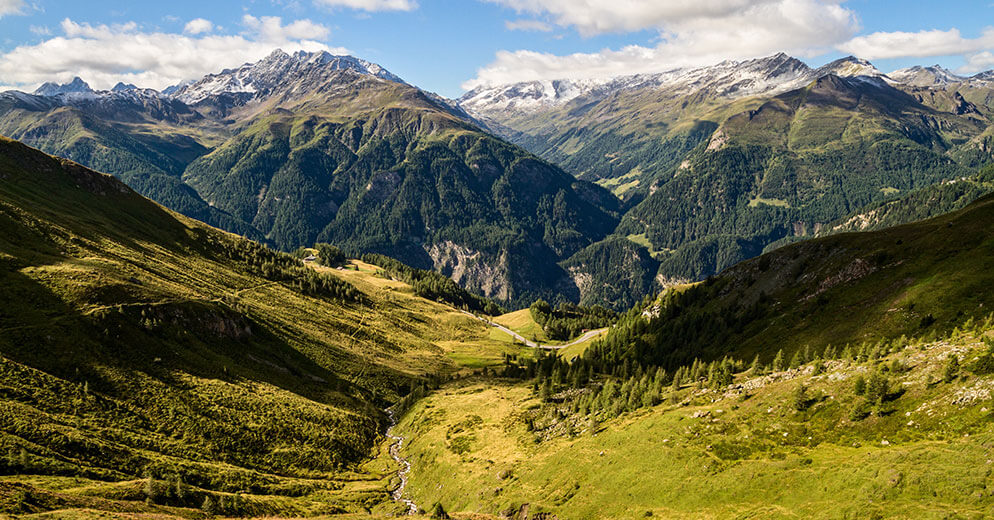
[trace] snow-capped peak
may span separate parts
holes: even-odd
[[[669,90],[676,94],[686,94],[697,91],[705,91],[714,96],[731,98],[780,92],[792,88],[799,88],[811,80],[811,69],[802,62],[783,53],[767,57],[743,61],[726,61],[712,66],[692,68],[676,68],[662,72],[621,76],[603,79],[536,81],[477,88],[467,93],[459,99],[460,106],[479,117],[486,117],[487,113],[506,112],[533,113],[565,104],[581,96],[600,97],[619,91],[648,88]]]
[[[936,86],[942,86],[955,83],[960,83],[966,81],[966,78],[955,74],[947,69],[938,65],[928,66],[930,67],[915,66],[897,70],[887,75],[893,80],[908,85],[921,87]]]
[[[247,63],[236,69],[227,69],[217,74],[211,74],[194,83],[180,86],[168,94],[188,104],[195,104],[211,96],[223,94],[241,94],[252,95],[269,92],[287,82],[287,78],[304,76],[317,70],[324,71],[348,70],[394,82],[403,83],[401,79],[378,65],[352,56],[337,56],[324,51],[311,53],[303,51],[290,54],[278,49],[257,63]]]
[[[53,82],[47,82],[34,91],[34,95],[45,96],[56,96],[61,94],[78,93],[92,93],[94,92],[85,81],[76,76],[71,82],[60,85]]]
[[[127,84],[122,82],[118,82],[111,90],[114,92],[118,92],[132,90],[139,90],[139,87],[132,84]]]
[[[970,79],[982,81],[994,81],[994,70],[988,70],[974,75]]]
[[[858,77],[883,78],[886,76],[869,61],[852,56],[848,56],[834,61],[818,68],[815,72],[817,76],[823,76],[829,74],[833,74],[843,77]]]

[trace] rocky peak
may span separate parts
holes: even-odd
[[[994,70],[989,70],[984,72],[979,73],[971,77],[971,79],[983,81],[994,81]]]
[[[817,76],[823,76],[831,74],[842,77],[856,77],[885,78],[886,76],[871,63],[869,61],[852,56],[848,56],[829,63],[819,68],[814,71]]]
[[[119,92],[126,91],[139,90],[139,88],[132,84],[127,84],[122,82],[118,82],[112,89],[113,92]]]
[[[290,54],[278,49],[257,63],[247,63],[236,69],[227,69],[217,74],[211,74],[192,84],[179,87],[169,95],[189,104],[194,104],[213,96],[229,94],[251,98],[265,96],[281,86],[293,83],[304,90],[319,88],[329,72],[340,71],[348,71],[400,83],[404,83],[401,79],[378,65],[352,56],[337,56],[324,51],[310,53],[303,51]]]
[[[71,82],[59,85],[53,82],[47,82],[33,92],[35,95],[44,96],[56,96],[61,94],[78,93],[94,93],[88,84],[79,77],[75,77]]]
[[[897,70],[889,74],[890,78],[897,82],[912,86],[924,87],[937,86],[943,86],[955,83],[961,83],[967,79],[958,75],[939,65],[927,66],[929,67],[915,66]]]

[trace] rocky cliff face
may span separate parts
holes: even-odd
[[[458,244],[449,239],[429,246],[425,245],[425,249],[432,261],[433,269],[451,278],[463,287],[491,298],[505,301],[509,299],[511,286],[509,274],[508,256],[506,252],[494,257]]]

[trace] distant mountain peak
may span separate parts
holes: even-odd
[[[527,81],[513,84],[479,87],[460,97],[459,104],[472,114],[482,116],[493,111],[534,112],[565,104],[581,96],[603,96],[619,90],[648,89],[670,89],[675,92],[687,93],[704,90],[717,97],[737,97],[774,92],[787,88],[797,88],[810,81],[811,69],[803,62],[783,52],[770,56],[740,61],[727,60],[712,66],[673,69],[661,72],[618,76],[613,78],[577,80],[568,79]]]
[[[399,83],[404,83],[402,79],[377,64],[351,56],[338,56],[325,51],[310,52],[300,51],[290,54],[280,49],[276,49],[266,57],[256,63],[247,63],[235,69],[228,69],[216,74],[211,74],[191,84],[179,86],[167,94],[189,104],[194,104],[215,95],[230,94],[252,96],[267,93],[287,83],[289,79],[308,77],[321,72],[348,70],[361,74]]]
[[[887,75],[894,80],[907,85],[923,87],[938,86],[964,82],[967,78],[960,76],[945,68],[937,64],[930,66],[914,66],[894,71]]]
[[[53,82],[47,82],[34,91],[34,95],[45,96],[56,96],[61,94],[78,93],[90,93],[94,92],[87,83],[77,76],[70,82],[61,85]]]
[[[117,92],[133,90],[139,90],[139,87],[132,84],[127,84],[122,82],[118,82],[112,89],[113,92]]]
[[[815,70],[816,76],[823,76],[828,74],[832,74],[842,77],[855,77],[886,78],[886,75],[879,70],[870,61],[852,56],[848,56],[831,62]]]

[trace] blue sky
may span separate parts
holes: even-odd
[[[884,72],[915,64],[939,64],[965,74],[994,68],[994,2],[989,0],[932,2],[877,0],[593,0],[282,0],[137,2],[110,1],[0,0],[0,87],[30,89],[47,80],[65,81],[78,74],[98,88],[108,88],[119,79],[154,88],[260,58],[274,48],[345,51],[378,63],[416,85],[453,98],[472,86],[523,80],[603,76],[714,63],[726,59],[741,59],[787,51],[815,66],[850,53],[869,58]]]

